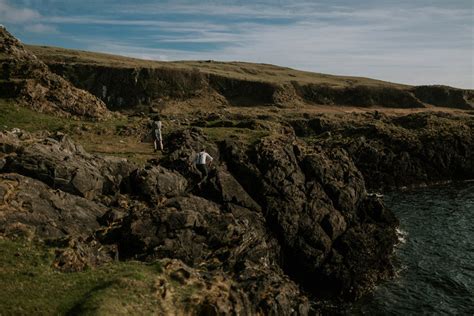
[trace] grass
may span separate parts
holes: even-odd
[[[136,127],[144,123],[135,118],[128,118],[126,117],[116,118],[103,122],[96,122],[56,117],[51,115],[40,113],[24,107],[16,105],[12,100],[0,99],[0,130],[10,130],[13,128],[18,128],[30,132],[46,131],[55,132],[62,132],[71,136],[73,140],[82,145],[88,152],[92,153],[109,155],[127,158],[137,163],[142,164],[148,159],[158,157],[153,151],[153,144],[140,141],[140,135],[120,135],[120,131],[125,127],[130,126]]]
[[[267,131],[257,130],[253,130],[245,128],[225,127],[221,127],[215,128],[207,127],[203,129],[204,133],[208,136],[211,141],[220,141],[226,139],[237,139],[241,141],[246,144],[252,144],[265,137],[271,134]]]
[[[53,249],[26,241],[15,241],[0,239],[0,280],[2,287],[0,294],[0,314],[7,314],[93,314],[147,314],[158,313],[161,309],[160,300],[156,299],[154,287],[156,279],[160,276],[162,269],[159,263],[148,264],[134,261],[119,262],[81,272],[69,273],[62,273],[53,269],[51,265],[54,256]]]
[[[20,106],[16,106],[13,101],[2,99],[0,99],[0,129],[7,130],[14,128],[19,128],[31,132],[41,130],[58,131],[67,129],[78,122],[68,119],[55,117],[37,112]]]
[[[136,117],[121,117],[102,122],[96,122],[55,117],[51,115],[39,113],[30,109],[16,105],[13,101],[0,99],[0,130],[10,130],[15,127],[29,132],[48,131],[54,132],[59,131],[67,134],[76,142],[82,145],[87,152],[125,158],[142,165],[148,160],[153,158],[158,159],[162,157],[162,152],[154,153],[152,142],[141,142],[141,134],[146,128],[144,120]],[[219,121],[213,121],[207,123],[203,129],[212,141],[219,141],[229,138],[236,138],[245,143],[251,144],[264,137],[269,135],[268,131],[245,128],[231,127],[219,127]],[[122,132],[128,128],[132,128],[132,132],[124,135]],[[232,122],[235,126],[238,122]],[[171,132],[171,129],[164,134]]]

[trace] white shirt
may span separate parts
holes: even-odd
[[[208,157],[211,162],[213,159],[207,152],[203,151],[202,151],[198,153],[196,158],[195,161],[196,164],[206,164],[207,160]]]
[[[162,126],[162,122],[160,121],[154,121],[153,125],[154,129],[157,129],[161,131]]]

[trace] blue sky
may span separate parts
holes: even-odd
[[[473,75],[474,16],[472,0],[358,0],[328,0],[220,1],[216,0],[185,1],[65,0],[0,0],[0,22],[25,43],[47,45],[103,52],[157,60],[210,59],[228,61],[234,60],[275,64],[310,71],[334,74],[362,76],[410,84],[443,84],[465,88],[474,88]]]

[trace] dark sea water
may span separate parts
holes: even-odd
[[[385,196],[386,205],[392,209],[400,220],[400,243],[397,247],[396,254],[397,278],[380,285],[373,294],[352,308],[349,314],[354,315],[474,315],[474,182],[433,187],[394,193]]]

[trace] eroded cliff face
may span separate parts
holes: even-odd
[[[168,66],[163,63],[155,65],[151,62],[148,66],[128,65],[124,63],[108,63],[83,59],[77,54],[72,58],[56,53],[55,58],[39,47],[31,47],[48,65],[54,72],[71,81],[74,85],[90,92],[103,100],[111,109],[132,108],[139,106],[159,106],[171,100],[187,100],[198,97],[204,102],[219,103],[215,105],[241,106],[274,105],[281,107],[297,107],[302,104],[306,104],[369,107],[412,108],[440,107],[466,109],[474,109],[474,91],[441,86],[426,86],[414,87],[360,78],[339,77],[320,74],[309,79],[303,74],[285,74],[283,68],[268,69],[261,65],[243,65],[239,67],[232,63],[196,62],[191,65],[175,62]]]
[[[355,106],[367,107],[410,108],[440,107],[466,109],[474,109],[474,93],[468,90],[464,90],[447,87],[429,86],[407,88],[356,85],[345,87],[336,87],[324,84],[306,84],[296,81],[285,83],[277,83],[247,80],[204,73],[197,68],[192,71],[184,69],[160,68],[124,68],[106,67],[98,65],[54,63],[50,61],[48,64],[51,69],[77,86],[88,91],[104,101],[111,109],[132,108],[138,105],[158,105],[169,99],[185,100],[198,96],[205,98],[216,94],[222,97],[224,105],[240,106],[273,105],[284,107],[294,107],[303,102],[309,104]]]
[[[28,107],[41,112],[52,113],[59,116],[75,116],[86,117],[96,119],[103,119],[110,117],[110,113],[103,102],[86,91],[78,89],[60,76],[51,72],[47,66],[33,54],[27,51],[21,43],[15,38],[1,25],[0,30],[0,98],[5,98],[14,99],[19,102]]]
[[[378,198],[367,196],[362,176],[343,150],[311,148],[297,141],[292,134],[266,138],[251,146],[233,142],[212,143],[197,129],[188,129],[181,132],[180,137],[173,137],[169,159],[161,164],[139,168],[123,159],[106,159],[88,154],[62,134],[38,139],[23,133],[1,133],[0,140],[2,156],[0,187],[4,206],[1,210],[0,233],[6,236],[22,234],[35,238],[73,238],[57,256],[57,265],[60,269],[72,271],[111,260],[117,256],[122,260],[135,259],[150,261],[167,258],[176,260],[185,267],[184,283],[193,274],[206,274],[233,284],[228,287],[228,299],[213,298],[209,292],[202,291],[202,306],[196,306],[195,314],[203,307],[227,314],[309,314],[310,302],[303,289],[312,295],[313,303],[325,299],[355,299],[370,290],[376,282],[393,274],[390,258],[396,238],[395,231],[397,220]],[[201,187],[195,186],[197,173],[189,163],[197,144],[206,144],[219,163],[212,171],[209,180]]]

